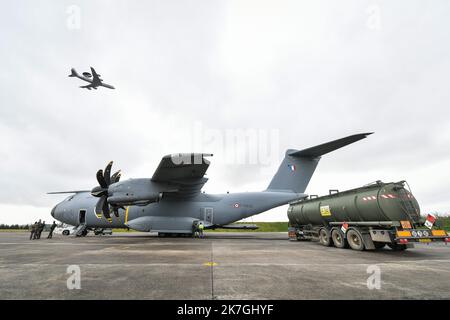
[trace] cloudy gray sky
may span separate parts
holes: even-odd
[[[27,223],[39,218],[50,220],[49,210],[63,197],[45,195],[48,190],[92,189],[96,184],[95,172],[112,159],[125,177],[150,177],[164,154],[193,151],[214,153],[205,192],[264,190],[276,170],[286,148],[303,148],[358,132],[376,132],[366,140],[324,156],[306,192],[324,194],[330,188],[346,189],[380,179],[387,181],[407,179],[424,211],[450,212],[450,89],[450,1],[360,1],[245,1],[18,1],[3,4],[0,14],[0,142],[0,223]],[[118,89],[80,90],[81,81],[67,77],[71,67],[83,72],[93,65],[107,82]],[[252,218],[256,221],[286,220],[286,206]],[[257,139],[235,139],[243,134],[250,136],[257,134]]]

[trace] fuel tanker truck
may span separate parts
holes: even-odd
[[[361,251],[379,249],[386,245],[395,250],[403,250],[413,247],[414,242],[428,242],[439,241],[449,243],[450,237],[445,231],[435,228],[434,224],[436,217],[430,214],[426,217],[421,217],[419,205],[405,181],[386,183],[378,181],[362,187],[341,192],[337,190],[330,190],[329,195],[320,197],[314,196],[291,203],[288,209],[289,227],[289,239],[294,240],[317,240],[324,246],[334,246],[338,248],[350,248]]]

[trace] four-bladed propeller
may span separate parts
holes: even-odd
[[[111,170],[113,162],[109,162],[104,171],[100,169],[97,173],[96,176],[99,186],[92,189],[91,194],[96,197],[100,198],[97,203],[95,209],[95,213],[98,215],[103,214],[104,217],[109,220],[111,219],[110,212],[110,206],[108,203],[108,189],[110,185],[119,181],[121,175],[120,170],[116,172],[111,176]],[[116,217],[119,217],[119,213],[118,211],[119,207],[115,205],[111,205],[113,212]]]

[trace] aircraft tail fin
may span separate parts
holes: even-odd
[[[301,150],[295,150],[291,149],[287,150],[284,158],[277,172],[268,186],[267,190],[274,191],[280,191],[300,193],[304,192],[317,166],[321,156],[328,153],[365,138],[372,133],[362,133],[335,140],[309,148]]]
[[[69,77],[78,77],[79,76],[75,69],[73,67],[71,70],[71,75],[70,73]]]

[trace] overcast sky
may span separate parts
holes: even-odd
[[[407,179],[424,212],[450,213],[450,19],[450,1],[361,1],[244,1],[23,1],[4,2],[0,14],[0,223],[28,223],[40,218],[50,221],[50,209],[65,196],[50,196],[45,192],[59,190],[90,189],[96,185],[95,172],[110,160],[115,160],[114,168],[123,170],[123,178],[151,177],[163,155],[178,152],[201,152],[214,153],[208,173],[209,181],[205,186],[205,192],[259,191],[266,188],[287,148],[300,149],[355,133],[376,132],[369,138],[323,157],[306,192],[313,194],[326,194],[330,188],[352,188],[380,179],[386,181]],[[67,77],[72,66],[80,72],[87,70],[92,65],[106,82],[115,86],[116,90],[101,88],[96,91],[80,90],[81,80]],[[253,221],[287,221],[285,206],[254,217]],[[234,139],[243,133],[258,139]]]

